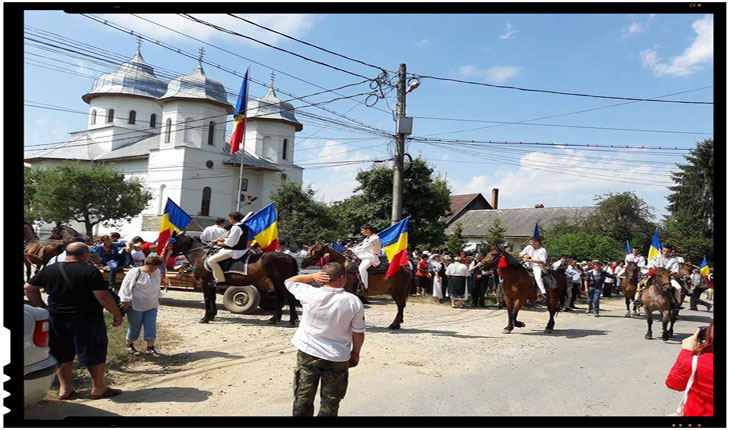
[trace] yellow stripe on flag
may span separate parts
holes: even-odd
[[[389,263],[396,254],[407,248],[408,240],[408,233],[406,232],[400,235],[398,241],[388,246],[384,247],[384,250],[388,258]]]
[[[255,236],[256,242],[263,248],[265,248],[271,244],[274,240],[278,239],[278,231],[277,222],[275,222],[265,230]]]
[[[651,245],[649,251],[648,256],[648,260],[650,261],[656,256],[660,254],[660,253],[661,252],[652,246]]]

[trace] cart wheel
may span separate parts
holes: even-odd
[[[253,286],[248,285],[246,286],[234,286],[228,287],[225,291],[223,301],[225,308],[232,313],[240,314],[251,313],[259,304],[261,299],[259,291]]]

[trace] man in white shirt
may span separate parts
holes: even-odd
[[[364,289],[368,290],[368,276],[367,269],[372,266],[375,267],[380,264],[379,256],[382,246],[381,240],[378,235],[373,232],[372,227],[368,224],[364,224],[361,228],[361,232],[365,237],[364,241],[350,250],[361,260],[361,262],[358,268],[363,284]]]
[[[639,247],[632,247],[632,254],[627,254],[625,258],[625,263],[627,264],[633,261],[638,267],[643,269],[646,268],[646,261],[643,256],[639,254]]]
[[[665,269],[675,274],[679,272],[679,264],[675,257],[671,256],[674,249],[671,245],[665,245],[662,250],[662,253],[652,258],[648,265],[650,269],[659,268]],[[676,301],[677,306],[681,309],[681,286],[673,277],[670,281],[673,291],[673,295]],[[641,290],[646,286],[652,276],[647,276],[641,281],[640,286]],[[637,299],[641,292],[637,291]],[[649,271],[650,275],[654,272]]]
[[[545,299],[546,290],[543,283],[542,274],[545,270],[546,273],[545,265],[547,260],[547,251],[542,246],[540,239],[537,237],[532,237],[529,244],[521,251],[519,255],[529,266],[534,273],[534,277],[540,293],[538,296],[537,300],[541,301]]]
[[[293,416],[313,416],[315,395],[320,381],[322,386],[320,393],[321,401],[318,416],[337,416],[340,402],[346,393],[348,382],[348,368],[358,366],[361,347],[364,341],[365,326],[363,305],[357,296],[344,291],[343,287],[346,281],[346,271],[340,263],[328,263],[323,266],[321,272],[307,275],[298,275],[285,280],[285,286],[302,304],[303,309],[301,322],[290,342],[298,349],[294,393]],[[318,288],[308,285],[313,281],[324,286]]]
[[[675,258],[678,264],[685,263],[685,262],[684,258],[677,255],[676,253],[676,249],[672,249],[671,254],[672,257]]]
[[[249,251],[248,244],[248,229],[243,222],[253,213],[249,212],[245,218],[240,212],[233,212],[229,214],[229,222],[233,225],[225,239],[219,238],[215,243],[224,248],[206,260],[212,270],[215,280],[215,286],[227,286],[224,273],[218,262],[231,258],[236,259],[243,257]]]
[[[200,236],[200,240],[206,245],[216,241],[227,233],[226,229],[224,228],[226,221],[224,218],[217,218],[214,225],[209,226],[204,229]]]
[[[566,263],[566,257],[561,257],[561,258],[553,263],[552,268],[553,270],[557,270]]]

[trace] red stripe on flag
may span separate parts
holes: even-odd
[[[265,252],[270,252],[275,251],[278,244],[278,239],[274,239],[267,247],[261,249]]]
[[[231,149],[230,155],[234,154],[238,151],[240,147],[240,143],[242,142],[245,130],[245,118],[243,118],[234,120],[234,128],[230,139]]]
[[[401,266],[408,264],[407,249],[405,249],[400,252],[394,255],[387,272],[385,277],[390,277],[399,270]]]
[[[167,229],[169,230],[161,231],[158,237],[157,246],[157,254],[161,256],[165,248],[164,247],[168,240],[171,235],[171,229]]]

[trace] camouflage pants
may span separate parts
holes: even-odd
[[[294,379],[294,393],[293,416],[313,416],[314,408],[314,401],[318,385],[321,378],[321,388],[320,392],[321,402],[318,416],[337,416],[340,401],[345,395],[347,389],[349,362],[334,362],[314,357],[299,350],[297,357],[297,368]]]

